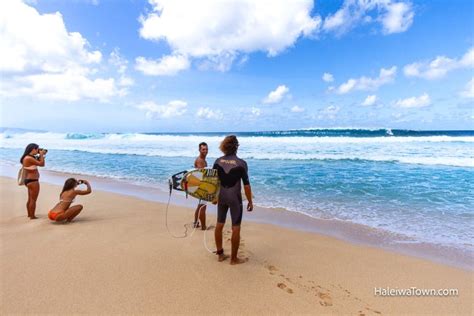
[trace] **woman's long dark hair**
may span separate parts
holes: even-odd
[[[24,153],[21,158],[20,161],[22,163],[23,163],[23,159],[28,155],[29,155],[32,150],[40,148],[38,147],[40,146],[34,143],[31,143],[26,146]]]
[[[60,194],[60,196],[66,191],[73,189],[77,184],[77,180],[74,178],[70,178],[65,181],[65,182],[62,190]]]

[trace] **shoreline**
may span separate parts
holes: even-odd
[[[341,220],[318,219],[302,213],[292,211],[282,208],[271,209],[256,206],[252,213],[244,212],[244,221],[250,221],[256,223],[270,224],[290,229],[317,234],[334,238],[357,245],[368,246],[386,250],[401,254],[429,260],[433,262],[451,266],[469,271],[474,271],[474,253],[431,243],[418,242],[406,236],[377,228]],[[41,170],[42,180],[47,183],[62,186],[66,177],[86,177],[93,180],[94,190],[115,193],[154,202],[165,203],[169,200],[165,185],[148,185],[141,183],[131,183],[125,180],[62,172]],[[195,208],[196,202],[193,198],[187,199],[173,191],[169,205],[191,208]],[[0,164],[0,177],[16,178],[16,171],[13,166]],[[215,206],[209,205],[207,213],[215,213]]]
[[[172,238],[165,228],[165,204],[119,194],[101,191],[94,187],[92,195],[81,196],[77,202],[84,205],[84,211],[70,224],[52,223],[46,216],[47,211],[57,200],[61,187],[43,182],[37,208],[38,220],[26,219],[24,200],[26,196],[25,188],[17,186],[12,178],[0,177],[0,237],[1,261],[0,314],[219,314],[223,313],[245,315],[265,314],[372,315],[391,314],[472,315],[472,288],[473,272],[377,248],[350,243],[323,235],[243,220],[239,257],[249,260],[244,264],[232,267],[228,261],[217,262],[216,255],[206,252],[203,242],[213,251],[214,243],[211,231],[188,231],[187,239]],[[388,296],[375,294],[377,289],[454,289],[458,294],[445,296]],[[167,221],[172,232],[180,236],[184,232],[183,222],[190,222],[194,212],[186,207],[170,206]],[[224,230],[224,249],[229,254],[231,228],[228,220]],[[209,212],[209,223],[215,222],[215,216]]]

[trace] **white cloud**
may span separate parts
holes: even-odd
[[[236,58],[235,54],[228,53],[224,53],[218,56],[208,56],[207,59],[201,60],[198,64],[198,69],[201,70],[214,70],[222,72],[225,72],[231,69],[233,63]]]
[[[409,64],[404,67],[404,74],[408,77],[418,77],[431,80],[438,79],[443,77],[449,72],[456,69],[465,68],[474,68],[474,47],[471,47],[462,57],[458,59],[454,59],[443,56],[438,56],[431,61],[427,62],[417,62]]]
[[[305,109],[296,105],[291,108],[291,112],[296,113],[300,113],[305,111]]]
[[[36,9],[25,4],[19,0],[0,1],[0,45],[0,51],[2,55],[0,59],[0,71],[13,73],[42,71],[47,72],[61,72],[69,69],[81,68],[85,64],[92,64],[100,62],[102,56],[100,51],[89,51],[87,41],[78,32],[67,32],[62,16],[59,12],[51,14],[39,14]]]
[[[334,80],[334,78],[332,74],[328,73],[324,73],[322,77],[323,81],[328,82],[333,82]]]
[[[213,110],[207,107],[200,107],[197,112],[197,116],[200,118],[210,119],[217,120],[222,120],[224,116],[223,117],[223,113],[219,110]]]
[[[228,69],[237,55],[259,51],[264,51],[270,56],[275,56],[294,44],[299,37],[310,37],[318,31],[321,21],[320,17],[310,15],[314,4],[312,0],[289,1],[285,0],[264,1],[242,0],[227,1],[213,0],[190,1],[184,0],[148,0],[153,10],[140,18],[140,36],[145,39],[155,41],[166,41],[171,48],[173,53],[191,58],[207,59],[219,69]]]
[[[122,57],[118,48],[115,48],[110,54],[109,59],[109,63],[116,67],[118,73],[123,74],[126,72],[128,65],[128,60],[126,60],[123,56]]]
[[[254,107],[247,108],[249,107],[245,108],[240,108],[240,120],[252,120],[256,119],[261,116],[262,112],[260,108]]]
[[[271,91],[268,95],[263,101],[263,103],[268,104],[273,104],[281,102],[285,96],[289,91],[289,89],[287,86],[283,85],[279,85],[275,90]]]
[[[119,78],[118,85],[125,87],[134,85],[134,80],[130,77],[124,76],[122,76]]]
[[[363,1],[345,0],[341,8],[333,14],[326,17],[322,27],[325,32],[334,32],[339,35],[344,34],[359,24],[380,23],[382,27],[382,33],[387,34],[398,33],[406,31],[413,24],[414,12],[410,1],[375,0],[367,1]]]
[[[17,77],[9,81],[2,83],[2,87],[0,91],[0,95],[9,97],[26,96],[30,96],[42,99],[46,99],[60,101],[77,101],[83,98],[97,99],[104,102],[113,96],[126,94],[126,90],[118,90],[115,85],[114,78],[104,79],[90,79],[80,73],[68,72],[64,73],[47,73]]]
[[[400,122],[408,122],[410,116],[405,113],[393,113],[390,115],[394,122],[402,123]]]
[[[377,96],[375,95],[369,95],[369,97],[368,95],[364,101],[363,101],[362,105],[365,106],[370,106],[375,104],[377,100]]]
[[[412,97],[398,100],[395,104],[396,106],[404,108],[412,108],[425,107],[430,105],[431,104],[431,100],[428,94],[426,93],[425,93],[420,96],[416,97]]]
[[[168,55],[163,57],[158,60],[152,60],[141,57],[136,58],[136,62],[135,69],[140,71],[146,75],[155,76],[169,76],[177,74],[178,72],[189,68],[190,63],[187,57],[182,55]]]
[[[470,81],[466,84],[465,89],[462,91],[461,91],[460,95],[465,98],[474,98],[474,77],[472,77]]]
[[[253,121],[260,117],[262,115],[262,111],[260,108],[256,107],[245,107],[239,109],[239,120],[242,121]]]
[[[396,74],[397,69],[396,65],[392,67],[388,69],[381,68],[379,76],[375,78],[369,78],[364,76],[356,79],[351,78],[346,82],[340,85],[335,91],[339,94],[345,94],[350,92],[354,90],[364,90],[362,91],[370,90],[376,90],[381,86],[393,82]]]
[[[118,85],[124,87],[126,87],[134,85],[134,80],[130,77],[126,75],[126,73],[128,66],[128,60],[123,57],[120,53],[118,48],[115,48],[110,54],[108,61],[109,63],[115,67],[118,74],[119,74]]]
[[[147,101],[143,103],[136,106],[138,109],[146,111],[146,117],[156,119],[165,118],[169,118],[181,116],[187,111],[187,102],[180,100],[172,100],[168,104],[164,105],[159,105],[152,101]]]
[[[90,98],[105,101],[116,95],[122,95],[124,91],[116,88],[114,79],[93,78],[97,70],[92,67],[99,65],[102,59],[102,53],[97,50],[90,50],[88,41],[78,32],[68,32],[65,26],[62,15],[58,12],[49,14],[41,14],[34,8],[19,0],[0,1],[0,72],[2,70],[0,94],[4,96],[20,96],[25,95],[55,100],[77,101],[83,98]]]
[[[340,111],[340,107],[339,106],[331,105],[323,109],[318,112],[317,119],[327,119],[334,120],[339,112]]]
[[[253,106],[250,110],[250,113],[255,117],[257,117],[261,115],[261,109],[254,107]]]
[[[340,9],[335,13],[334,14],[329,16],[324,19],[323,29],[327,31],[337,30],[338,28],[342,28],[346,22],[346,24],[345,29],[346,27],[347,29],[349,20],[348,14],[349,16],[349,11],[347,7],[346,7],[344,3],[344,7]]]
[[[413,21],[414,14],[413,9],[410,3],[402,2],[392,2],[386,4],[386,8],[387,12],[382,16],[381,20],[383,27],[383,31],[387,34],[404,32],[410,27]]]

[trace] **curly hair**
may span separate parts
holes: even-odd
[[[239,143],[236,136],[234,135],[229,135],[228,137],[227,135],[221,143],[219,149],[226,155],[236,154],[237,150],[239,146]]]

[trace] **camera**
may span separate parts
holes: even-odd
[[[78,180],[77,183],[79,185],[84,183],[84,181],[82,180]]]
[[[45,154],[49,151],[48,150],[43,148],[39,148],[39,151],[44,151],[44,155]]]

